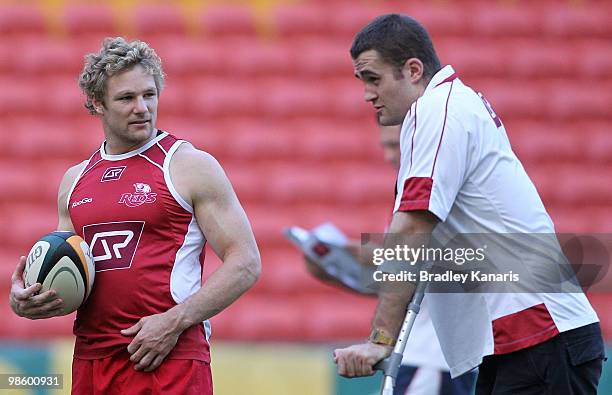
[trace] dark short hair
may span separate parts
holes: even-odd
[[[384,61],[399,68],[403,67],[406,61],[411,58],[419,58],[424,66],[424,77],[429,80],[435,73],[441,69],[440,62],[433,46],[432,40],[424,27],[414,19],[406,15],[394,14],[387,14],[378,17],[365,26],[354,38],[350,51],[352,59],[357,59],[361,53],[370,50],[376,50]]]

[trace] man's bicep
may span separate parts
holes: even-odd
[[[197,221],[207,240],[217,255],[222,259],[233,250],[256,249],[254,236],[245,212],[240,204],[228,179],[219,167],[213,177],[208,178],[208,182],[203,191],[195,195],[194,202],[194,208]]]

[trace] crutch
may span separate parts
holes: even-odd
[[[395,383],[401,362],[404,350],[415,320],[420,310],[420,306],[423,299],[427,282],[418,281],[415,292],[409,305],[408,304],[406,315],[393,351],[391,355],[375,365],[373,369],[383,371],[384,375],[380,395],[393,395]]]

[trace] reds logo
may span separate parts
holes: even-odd
[[[122,203],[129,207],[137,207],[145,203],[152,203],[156,201],[157,193],[152,193],[151,188],[148,184],[140,183],[136,183],[132,185],[136,188],[134,193],[123,193],[118,202],[118,203]]]

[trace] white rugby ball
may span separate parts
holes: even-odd
[[[78,309],[85,301],[91,292],[93,286],[95,273],[94,261],[87,243],[79,236],[72,232],[60,231],[55,231],[44,236],[35,243],[27,257],[26,264],[23,276],[26,288],[38,282],[42,284],[41,293],[53,288],[63,301],[64,307],[60,315],[66,315]]]

